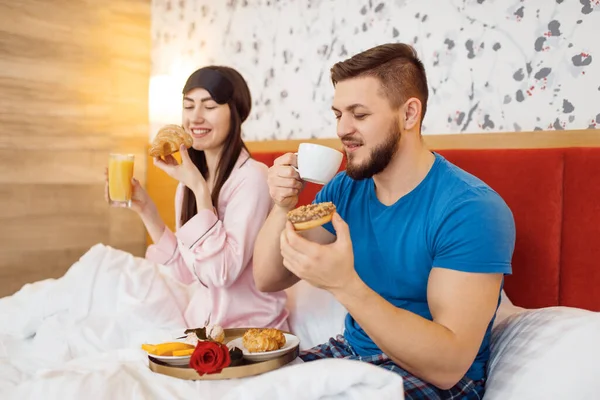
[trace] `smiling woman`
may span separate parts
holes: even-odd
[[[263,294],[256,289],[253,278],[252,252],[257,234],[267,216],[271,206],[267,183],[267,167],[251,158],[242,139],[241,126],[251,111],[251,96],[245,80],[235,69],[222,66],[210,66],[199,69],[190,75],[182,90],[182,127],[192,138],[191,148],[184,144],[179,148],[180,163],[172,154],[154,158],[154,165],[178,182],[175,197],[175,233],[168,227],[160,216],[156,204],[139,184],[135,183],[132,208],[141,217],[154,244],[148,247],[146,259],[171,267],[180,281],[186,284],[199,283],[184,316],[189,326],[201,326],[208,316],[215,323],[227,328],[254,326],[287,329],[285,302],[285,295],[281,293]]]

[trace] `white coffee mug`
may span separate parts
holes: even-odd
[[[342,162],[343,156],[341,152],[326,146],[310,143],[300,143],[297,154],[298,170],[301,178],[305,181],[323,185],[329,182],[337,173]]]

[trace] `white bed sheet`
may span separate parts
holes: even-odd
[[[305,363],[298,359],[289,366],[260,376],[228,381],[186,381],[157,374],[149,370],[145,354],[140,348],[141,343],[168,340],[180,334],[186,326],[182,316],[194,287],[186,287],[171,277],[167,268],[99,243],[92,248],[59,279],[46,280],[26,285],[14,295],[0,299],[0,399],[141,399],[277,399],[285,396],[294,399],[338,398],[349,399],[360,398],[403,399],[403,383],[401,377],[384,369],[360,362],[344,360],[327,360]]]

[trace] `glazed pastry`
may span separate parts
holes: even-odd
[[[177,152],[183,143],[189,149],[193,143],[193,139],[181,126],[175,125],[166,125],[160,129],[153,141],[149,151],[150,156],[155,157],[164,157]]]
[[[311,229],[322,225],[331,221],[332,217],[336,210],[336,206],[331,202],[326,202],[322,203],[319,203],[304,205],[288,212],[287,216],[289,221],[293,224],[294,228],[299,231]]]

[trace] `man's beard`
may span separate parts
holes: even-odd
[[[354,164],[352,161],[354,155],[351,153],[347,154],[348,160],[346,167],[346,174],[351,178],[357,180],[368,179],[381,172],[387,167],[398,148],[401,136],[398,123],[395,121],[390,128],[384,142],[371,150],[369,159],[362,164]]]

